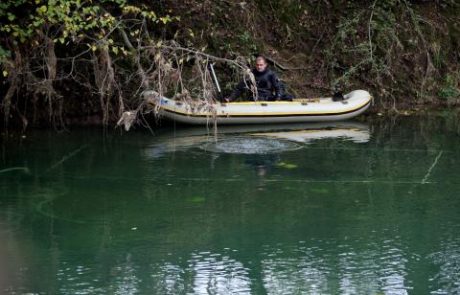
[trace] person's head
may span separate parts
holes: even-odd
[[[256,58],[255,67],[258,72],[264,72],[267,67],[267,63],[266,58],[262,56],[259,56]]]

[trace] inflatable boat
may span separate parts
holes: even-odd
[[[222,103],[221,102],[209,103],[202,102],[190,103],[174,100],[164,97],[160,97],[156,91],[144,91],[143,96],[148,106],[156,109],[161,116],[174,121],[187,124],[199,125],[217,123],[218,125],[229,124],[257,124],[319,122],[337,121],[346,120],[357,116],[361,114],[370,106],[372,99],[371,95],[366,90],[356,90],[342,96],[344,97],[340,100],[335,100],[331,97],[323,98],[301,98],[290,101],[253,101]]]

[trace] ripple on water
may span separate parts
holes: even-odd
[[[251,284],[249,276],[249,270],[240,262],[228,256],[217,253],[205,252],[193,253],[191,257],[187,262],[186,268],[168,262],[152,265],[152,277],[151,285],[155,286],[159,294],[183,294],[187,290],[189,294],[203,295],[208,294],[232,294],[247,295],[251,294]]]
[[[367,246],[363,243],[351,244],[339,244],[332,248],[325,242],[319,242],[315,240],[311,245],[307,243],[299,243],[297,247],[283,246],[263,246],[262,263],[261,261],[264,286],[268,294],[294,293],[313,294],[406,294],[412,289],[412,284],[408,278],[407,254],[398,246],[398,241],[393,241],[384,248],[371,245]]]
[[[288,151],[296,150],[301,148],[301,145],[291,142],[282,140],[261,138],[245,137],[243,138],[232,138],[226,139],[216,142],[206,144],[202,146],[203,149],[214,152],[219,153],[242,154],[261,154],[278,153]]]
[[[437,252],[432,253],[427,257],[438,269],[437,273],[429,278],[432,290],[431,294],[460,294],[460,238],[449,237],[441,243],[441,249]]]

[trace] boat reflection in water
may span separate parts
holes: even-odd
[[[369,141],[370,137],[369,126],[363,123],[348,121],[342,122],[307,123],[299,124],[266,125],[262,126],[255,125],[233,126],[220,126],[216,131],[212,128],[208,129],[202,127],[184,128],[168,134],[161,135],[155,138],[155,143],[149,146],[145,151],[145,156],[155,158],[163,156],[168,153],[183,151],[197,147],[212,152],[219,153],[242,154],[260,154],[279,153],[292,150],[300,149],[305,144],[309,144],[315,141],[325,139],[336,139],[350,141],[356,143],[365,143]]]

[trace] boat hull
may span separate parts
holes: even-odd
[[[215,122],[219,125],[248,124],[269,124],[292,123],[317,122],[337,121],[346,120],[358,116],[368,109],[372,100],[371,96],[367,91],[361,90],[356,90],[344,96],[346,100],[340,101],[334,101],[330,98],[306,99],[297,99],[293,101],[257,102],[246,102],[218,103],[211,105],[198,104],[193,106],[165,98],[153,100],[148,98],[152,94],[148,92],[144,93],[144,97],[147,97],[147,101],[153,107],[157,107],[161,116],[174,121],[186,124],[198,125],[211,124]]]

